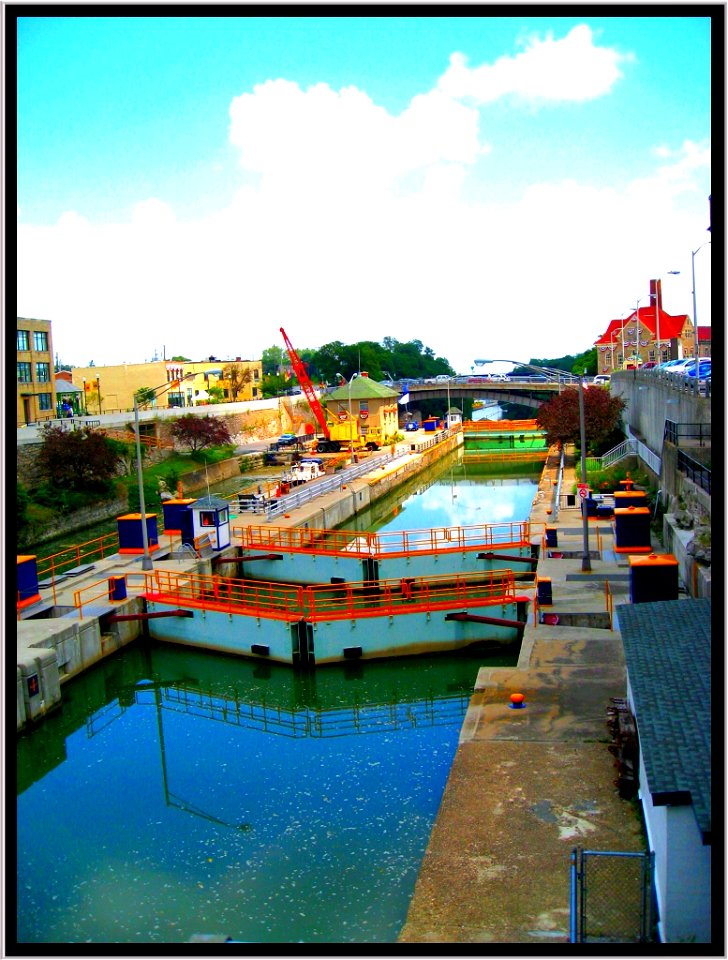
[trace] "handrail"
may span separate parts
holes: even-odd
[[[366,557],[381,558],[407,555],[414,552],[431,553],[474,550],[497,545],[501,549],[508,547],[530,547],[531,525],[529,521],[491,524],[384,531],[373,533],[350,530],[251,525],[233,530],[233,537],[244,550],[279,550],[289,553],[314,553],[345,557]]]
[[[546,432],[543,428],[539,426],[538,421],[535,419],[515,420],[495,420],[497,421],[486,420],[472,421],[474,420],[463,421],[462,428],[464,432],[494,432],[498,431],[519,433],[517,432]]]
[[[83,619],[83,606],[100,600],[113,604],[125,602],[126,597],[116,601],[111,595],[111,587],[110,582],[111,576],[86,585],[73,593],[73,604],[79,614],[79,619]],[[127,573],[123,575],[114,575],[113,580],[125,579],[125,593],[129,593],[130,589],[140,594],[144,593],[148,588],[148,575],[144,573]],[[141,577],[141,583],[134,583],[134,579],[139,580]],[[99,593],[98,588],[103,585],[103,589]],[[90,595],[90,591],[97,591]]]
[[[98,559],[103,559],[111,554],[118,552],[119,545],[118,532],[87,541],[46,557],[37,562],[38,577],[40,578],[50,575],[54,583],[56,576],[60,575],[64,567],[80,566],[83,560],[88,560],[98,554]]]
[[[605,579],[605,595],[606,607],[609,617],[610,631],[613,631],[613,609],[614,603],[613,594],[608,579]]]
[[[148,601],[169,602],[182,606],[287,621],[306,620],[316,622],[439,610],[461,609],[465,606],[478,607],[503,605],[517,602],[513,570],[499,570],[484,574],[466,574],[453,576],[401,578],[377,581],[361,581],[303,587],[291,584],[223,578],[196,574],[156,570],[151,581],[147,582],[146,597]]]

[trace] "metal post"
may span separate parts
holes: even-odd
[[[140,426],[138,404],[136,396],[134,396],[134,408],[136,439],[136,452],[138,485],[142,528],[143,555],[142,564],[142,570],[147,571],[153,570],[153,566],[149,550],[148,535],[146,521],[146,511],[143,486],[143,477],[141,461]]]
[[[581,480],[582,484],[586,484],[586,444],[583,387],[583,376],[579,380],[579,407],[580,429],[581,455]],[[587,497],[581,499],[582,511],[583,541],[583,555],[581,568],[583,572],[591,571],[588,524],[588,518]]]

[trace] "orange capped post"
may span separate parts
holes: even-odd
[[[521,709],[525,707],[525,699],[523,693],[514,693],[510,695],[510,700],[509,707],[512,709]]]

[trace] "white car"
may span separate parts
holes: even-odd
[[[609,385],[611,379],[609,374],[599,374],[594,377],[593,382],[594,385]]]

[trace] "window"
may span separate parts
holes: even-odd
[[[33,340],[34,350],[38,352],[48,352],[48,334],[44,331],[34,331],[33,336]]]
[[[260,371],[257,367],[254,370],[254,379],[259,381],[260,377]]]
[[[29,331],[23,330],[17,330],[17,351],[29,351]]]
[[[36,363],[36,371],[37,381],[41,383],[46,383],[50,381],[50,364],[43,362],[41,363]]]
[[[32,383],[31,366],[29,362],[17,362],[17,379],[19,383]]]
[[[201,511],[200,516],[200,525],[203,527],[215,527],[215,512],[209,511]]]
[[[52,410],[52,395],[49,393],[44,393],[42,394],[38,394],[38,404],[39,410],[43,411]]]

